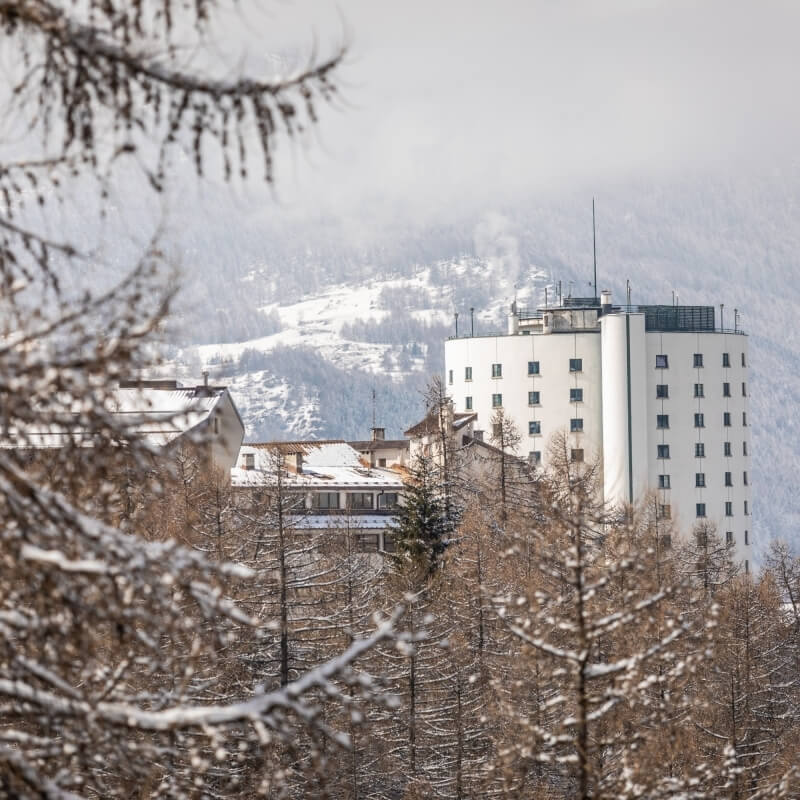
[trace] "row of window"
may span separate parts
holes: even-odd
[[[662,399],[669,398],[669,384],[656,384],[656,399]],[[705,397],[704,388],[704,384],[700,383],[694,383],[694,398],[701,398]],[[722,397],[731,397],[731,384],[728,382],[723,382],[722,387]],[[741,393],[743,397],[747,397],[747,391],[746,382],[741,382]]]
[[[696,518],[704,518],[707,516],[706,511],[706,503],[696,503]],[[724,508],[725,516],[730,517],[734,516],[733,509],[733,501],[725,501]],[[747,500],[743,500],[744,515],[749,517],[749,504]]]
[[[573,448],[570,452],[571,461],[576,462],[584,462],[584,449],[580,448]],[[541,451],[537,450],[528,452],[528,460],[531,465],[540,465],[542,456]]]
[[[658,489],[671,489],[671,478],[670,474],[662,474],[658,476]],[[695,473],[695,488],[704,488],[707,486],[705,473]],[[724,486],[729,487],[733,486],[732,472],[729,471],[724,473]],[[749,486],[749,479],[747,471],[743,471],[743,486]]]
[[[657,459],[670,459],[670,444],[659,444],[657,447]],[[697,441],[694,445],[694,453],[696,458],[705,458],[705,443]],[[731,442],[724,442],[723,444],[725,457],[732,457],[732,446]],[[748,456],[747,442],[743,440],[742,445],[742,456]]]
[[[584,422],[583,418],[572,418],[570,421],[570,431],[575,433],[584,431]],[[529,421],[528,428],[529,435],[541,435],[541,421]]]
[[[669,356],[665,353],[658,353],[656,356],[656,369],[669,369]],[[703,366],[703,353],[695,353],[692,357],[692,366],[698,368]],[[730,367],[731,363],[731,353],[722,353],[722,367]],[[742,355],[742,366],[747,367],[747,361],[743,352]]]
[[[667,429],[670,427],[668,414],[658,414],[656,420],[656,427],[659,429]],[[694,428],[705,428],[704,413],[694,413]],[[731,412],[723,412],[723,426],[730,427],[732,423]],[[747,426],[747,412],[742,412],[742,426]]]
[[[569,372],[582,372],[582,358],[571,358],[569,361]],[[494,362],[491,366],[491,378],[502,378],[503,374],[503,364]],[[527,375],[532,376],[540,374],[540,361],[529,361]],[[472,381],[473,377],[473,371],[471,366],[465,368],[465,381]],[[454,370],[448,370],[448,383],[452,386],[454,378]]]
[[[371,492],[348,492],[346,496],[346,508],[352,510],[371,510],[375,508],[375,495]],[[340,510],[340,492],[320,492],[312,494],[312,508],[316,510]],[[377,495],[377,509],[389,509],[397,507],[399,499],[398,493],[383,492]]]

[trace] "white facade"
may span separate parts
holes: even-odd
[[[602,303],[573,301],[532,314],[512,310],[508,335],[451,338],[445,345],[446,382],[457,412],[477,411],[478,425],[491,434],[491,416],[498,406],[515,422],[521,435],[520,454],[547,466],[549,440],[557,431],[564,431],[574,458],[599,459],[603,467],[604,499],[612,504],[637,502],[648,490],[656,490],[661,513],[670,516],[679,531],[686,532],[701,518],[715,525],[720,537],[734,545],[737,559],[749,566],[751,517],[748,399],[748,338],[740,332],[715,330],[713,308],[660,306],[612,307],[607,295]]]

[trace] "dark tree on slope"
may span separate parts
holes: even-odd
[[[393,534],[397,553],[402,558],[401,569],[403,563],[420,572],[426,579],[438,570],[452,531],[452,526],[447,515],[436,473],[434,472],[430,458],[420,457],[412,469],[404,491],[404,501],[393,527]]]

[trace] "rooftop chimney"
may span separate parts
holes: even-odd
[[[482,430],[473,430],[473,439],[477,441],[482,442],[484,441],[484,431]]]
[[[385,428],[381,427],[373,427],[371,430],[371,441],[385,441]]]
[[[606,307],[611,306],[612,302],[611,291],[606,289],[607,290],[602,290],[601,295],[601,306]]]

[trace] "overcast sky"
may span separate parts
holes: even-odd
[[[310,143],[278,154],[279,201],[288,210],[303,213],[319,205],[341,209],[363,201],[403,207],[424,215],[444,206],[508,200],[518,192],[601,185],[605,182],[704,171],[728,173],[764,166],[779,169],[796,161],[795,146],[800,137],[800,1],[791,0],[406,0],[397,3],[386,0],[289,0],[271,5],[267,14],[246,17],[251,29],[258,32],[257,47],[271,49],[293,43],[303,53],[315,35],[323,52],[342,37],[344,28],[352,48],[339,76],[346,103],[325,114]]]

